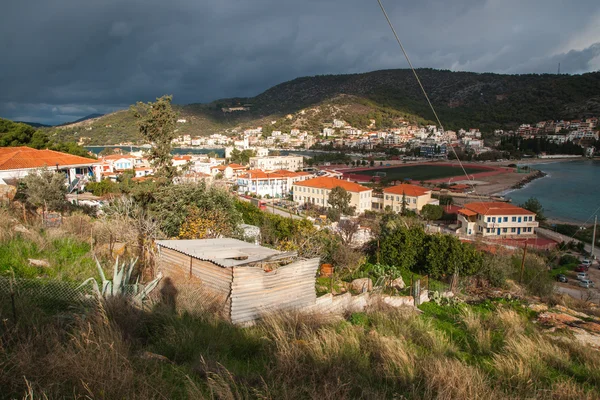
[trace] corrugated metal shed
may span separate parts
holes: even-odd
[[[235,239],[227,238],[220,238],[218,239],[175,240],[160,240],[156,241],[159,247],[165,247],[195,258],[206,261],[210,261],[222,267],[232,267],[262,261],[276,255],[286,254],[276,250]]]
[[[195,283],[204,285],[208,289],[223,296],[225,310],[232,323],[241,324],[252,323],[263,314],[279,310],[306,308],[316,302],[315,278],[319,262],[318,258],[308,260],[300,259],[291,262],[296,253],[286,253],[233,239],[204,239],[202,240],[165,240],[157,241],[159,252],[159,267],[165,275],[174,278],[175,282]],[[277,265],[281,259],[290,262],[282,266]]]

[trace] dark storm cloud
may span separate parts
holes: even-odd
[[[4,6],[0,18],[0,117],[54,123],[70,120],[95,112],[106,113],[140,100],[150,100],[165,93],[173,94],[177,103],[204,102],[224,97],[255,95],[275,84],[304,75],[361,72],[385,68],[403,68],[407,66],[398,49],[375,0],[252,0],[173,0],[169,1],[147,0],[24,0]],[[555,72],[559,61],[563,72],[578,73],[600,69],[600,3],[596,0],[581,0],[576,3],[553,0],[452,0],[397,1],[387,0],[384,4],[416,66],[483,72],[488,71],[504,73]]]

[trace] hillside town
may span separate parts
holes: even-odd
[[[495,130],[493,135],[485,135],[477,128],[442,131],[438,126],[432,125],[421,126],[405,120],[399,121],[399,127],[385,130],[361,130],[340,119],[335,119],[330,123],[324,124],[320,132],[313,132],[292,128],[286,132],[279,130],[271,130],[267,135],[261,126],[238,132],[234,129],[226,134],[213,134],[207,137],[194,137],[190,135],[181,136],[173,140],[173,145],[187,147],[225,147],[229,153],[234,147],[240,150],[255,149],[260,153],[260,149],[267,148],[292,149],[345,149],[369,151],[385,149],[392,150],[399,154],[407,154],[431,158],[446,158],[452,152],[450,147],[464,153],[470,153],[476,156],[499,149],[502,138],[515,137],[522,139],[543,139],[555,144],[572,143],[584,149],[587,156],[594,155],[595,145],[599,141],[598,117],[591,117],[581,120],[561,121],[543,121],[533,124],[521,124],[517,130]],[[373,128],[376,120],[370,120]]]

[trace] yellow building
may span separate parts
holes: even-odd
[[[463,208],[458,211],[458,221],[461,226],[457,233],[467,236],[479,235],[490,237],[519,237],[535,235],[535,230],[540,224],[535,220],[536,214],[523,208],[508,203],[500,202],[475,202],[473,203],[465,204]]]
[[[389,206],[392,211],[399,212],[402,210],[402,200],[404,196],[406,204],[406,209],[411,210],[416,212],[420,212],[424,205],[430,204],[439,205],[439,201],[431,198],[431,190],[423,187],[409,184],[402,184],[390,187],[383,190],[383,209],[385,209]]]
[[[322,207],[329,208],[330,204],[328,202],[329,194],[334,187],[341,187],[351,194],[350,206],[355,207],[357,214],[371,209],[372,193],[372,189],[363,186],[353,182],[330,177],[319,177],[316,178],[294,183],[293,188],[293,197],[295,202],[301,205],[309,203],[317,205]]]

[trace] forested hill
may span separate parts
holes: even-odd
[[[370,119],[378,120],[375,129],[391,128],[401,118],[424,121],[433,121],[434,117],[410,70],[398,69],[357,74],[304,77],[279,84],[252,98],[221,99],[207,104],[192,104],[175,107],[186,123],[178,124],[180,134],[206,135],[232,128],[243,128],[261,125],[286,130],[293,127],[320,131],[323,122],[331,122],[332,118],[344,118],[358,128],[367,129]],[[454,72],[419,68],[418,73],[445,127],[451,129],[477,127],[488,132],[500,128],[515,128],[520,124],[555,119],[574,119],[592,115],[600,116],[600,72],[577,75],[504,75],[488,73]],[[83,136],[91,144],[106,144],[140,141],[132,115],[126,109],[97,118],[52,130],[48,135],[61,141],[76,140]],[[224,112],[228,107],[247,107],[247,109]],[[274,126],[271,121],[279,121]],[[284,118],[291,113],[293,117]]]
[[[455,72],[419,68],[418,74],[444,124],[453,128],[472,126],[486,128],[510,126],[550,119],[573,118],[600,114],[600,71],[581,75],[536,75],[504,75],[487,73]],[[371,100],[381,106],[389,107],[429,119],[434,119],[411,71],[404,70],[384,70],[361,74],[316,76],[300,78],[277,85],[252,99],[245,100],[256,105],[257,110],[265,114],[292,111],[296,108],[309,106],[341,94],[350,94]]]

